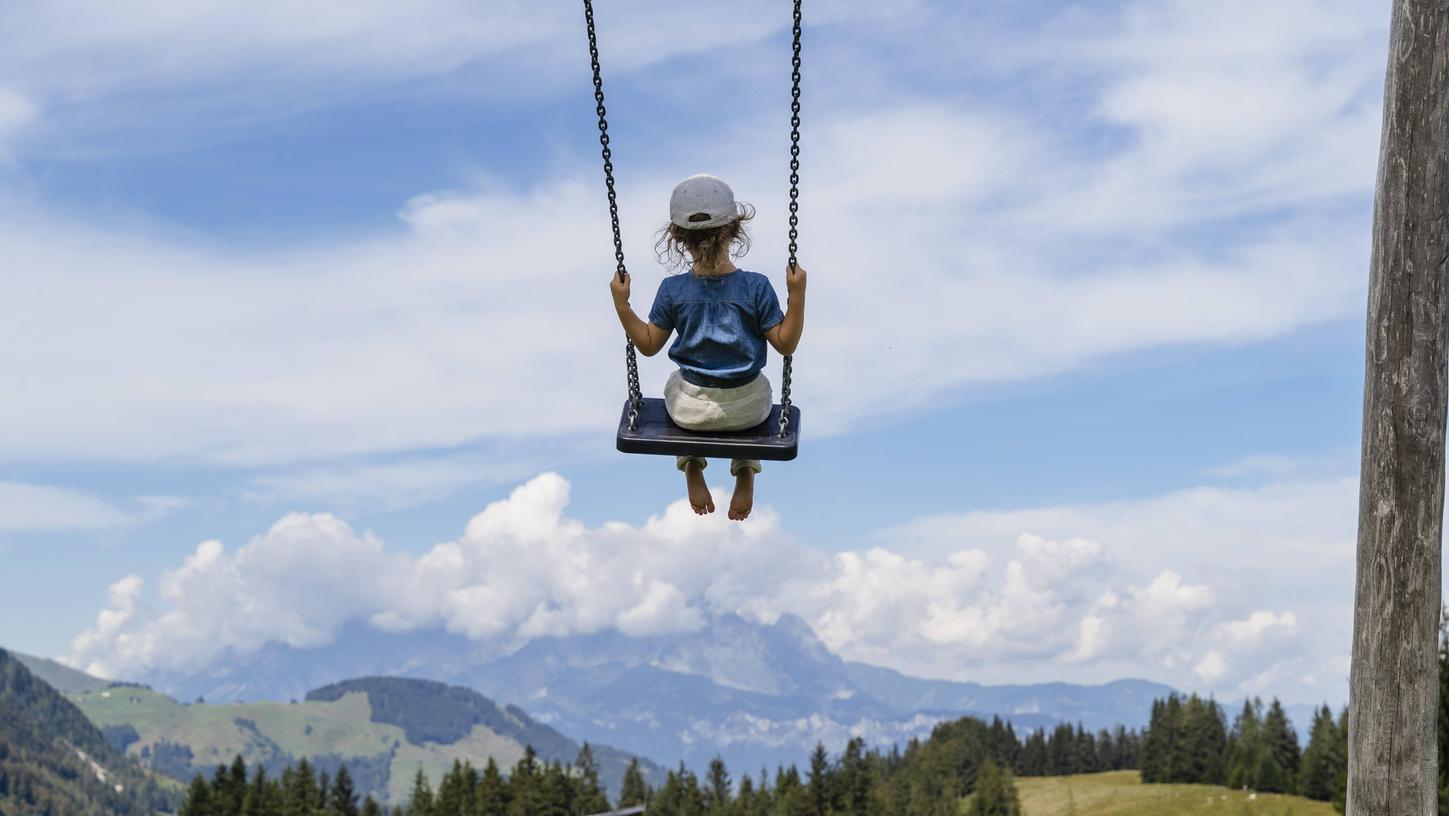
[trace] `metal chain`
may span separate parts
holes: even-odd
[[[612,229],[617,271],[620,281],[624,280],[627,274],[622,241],[614,177],[601,70],[592,4],[592,0],[583,0],[598,120],[599,137]],[[626,339],[626,368],[630,402],[629,427],[631,431],[637,430],[637,423],[642,403],[642,392],[640,386],[636,351],[632,339]]]
[[[792,79],[789,214],[789,268],[794,268],[797,263],[798,237],[800,128],[802,5],[802,0],[794,0]],[[779,435],[783,440],[788,434],[790,421],[789,416],[791,404],[791,384],[793,355],[786,355],[783,359],[781,393],[781,409],[779,423]]]

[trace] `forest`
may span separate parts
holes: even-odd
[[[636,761],[627,771],[615,807],[647,804],[650,816],[957,816],[962,798],[970,796],[969,816],[1019,816],[1013,780],[1017,776],[1054,776],[1140,768],[1144,783],[1200,783],[1268,793],[1290,793],[1333,803],[1342,813],[1347,781],[1347,711],[1335,716],[1327,705],[1317,710],[1304,747],[1279,700],[1247,699],[1230,724],[1222,707],[1210,698],[1173,695],[1153,702],[1148,727],[1140,733],[1122,728],[1092,732],[1068,724],[1019,736],[1009,721],[964,718],[936,726],[929,738],[882,751],[854,738],[837,757],[818,744],[804,772],[794,765],[735,777],[722,760],[712,761],[703,777],[681,765],[656,789],[647,784]],[[219,767],[211,780],[194,779],[182,816],[524,816],[585,816],[610,809],[590,747],[585,745],[573,763],[541,762],[531,748],[506,775],[491,759],[482,770],[458,762],[434,788],[420,771],[407,801],[388,809],[366,796],[361,801],[344,766],[332,780],[303,761],[272,781],[261,768],[249,772],[240,757],[229,767]],[[1449,816],[1449,649],[1448,620],[1440,634],[1439,783],[1441,816]]]
[[[1307,747],[1301,750],[1298,736],[1278,699],[1265,706],[1259,698],[1247,700],[1229,728],[1223,709],[1216,702],[1193,695],[1186,698],[1174,696],[1154,702],[1149,728],[1143,733],[1142,774],[1143,783],[1189,783],[1219,785],[1262,792],[1295,794],[1316,800],[1333,802],[1342,813],[1347,784],[1347,709],[1336,718],[1327,706],[1316,710]]]
[[[648,785],[637,761],[627,769],[617,802],[611,804],[600,784],[592,749],[586,744],[572,763],[542,762],[532,749],[506,773],[491,759],[481,769],[459,762],[434,787],[422,772],[416,774],[408,800],[388,810],[369,796],[360,796],[344,766],[332,779],[303,762],[270,779],[264,769],[249,769],[241,759],[217,769],[211,779],[195,778],[181,816],[288,816],[319,813],[342,816],[576,816],[644,804],[657,816],[947,816],[957,816],[962,798],[973,794],[971,813],[980,816],[1011,816],[1017,812],[1013,775],[1055,775],[1135,768],[1141,738],[1127,729],[1093,732],[1067,725],[1019,738],[1010,723],[965,718],[936,726],[931,736],[885,752],[868,748],[862,739],[851,740],[837,757],[817,745],[804,772],[794,766],[735,777],[722,760],[712,761],[703,777],[682,766],[670,772],[658,788]]]
[[[41,816],[137,816],[171,810],[178,798],[166,790],[137,762],[114,749],[81,711],[54,689],[31,674],[19,661],[0,649],[0,813],[20,813]]]

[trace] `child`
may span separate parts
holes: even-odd
[[[666,277],[660,286],[646,323],[629,307],[630,281],[613,275],[611,286],[615,307],[625,331],[640,353],[651,357],[663,348],[673,330],[679,333],[668,355],[680,368],[671,375],[664,390],[666,408],[672,420],[682,428],[701,431],[726,431],[753,428],[768,418],[773,400],[770,383],[761,372],[766,362],[766,341],[782,355],[793,355],[802,334],[807,272],[798,266],[787,267],[788,311],[782,314],[774,288],[765,276],[736,268],[732,260],[749,250],[744,224],[754,216],[749,205],[737,204],[731,188],[718,178],[700,173],[676,185],[670,200],[670,224],[661,230],[656,247],[659,259],[675,269],[687,265],[691,274]],[[730,467],[736,483],[728,515],[732,520],[745,520],[752,510],[754,477],[762,469],[759,461],[736,459]],[[685,473],[689,501],[697,515],[710,514],[716,509],[703,475],[707,462],[699,457],[678,457],[677,467]]]

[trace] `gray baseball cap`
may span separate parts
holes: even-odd
[[[719,227],[735,219],[739,214],[733,191],[725,182],[714,176],[702,173],[688,177],[675,186],[670,199],[670,219],[673,224],[686,229],[697,230]]]

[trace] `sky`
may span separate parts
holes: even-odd
[[[147,0],[123,10],[85,1],[0,5],[0,327],[0,643],[117,677],[202,665],[225,649],[324,645],[349,622],[398,631],[435,627],[506,642],[611,629],[638,636],[699,629],[715,614],[801,615],[838,654],[924,676],[993,683],[1143,677],[1206,693],[1340,704],[1347,699],[1366,282],[1390,4],[1363,0],[998,2],[836,0],[805,5],[800,259],[810,275],[806,332],[796,359],[794,399],[804,412],[800,460],[765,466],[750,522],[692,516],[671,460],[616,454],[611,439],[625,392],[621,332],[607,296],[613,265],[581,8],[572,3],[319,1]],[[758,210],[743,267],[768,274],[784,292],[790,20],[784,3],[740,0],[727,6],[600,0],[597,13],[626,254],[641,312],[664,274],[652,251],[674,181],[700,171],[721,175]],[[665,355],[641,362],[645,392],[657,392],[671,367]]]

